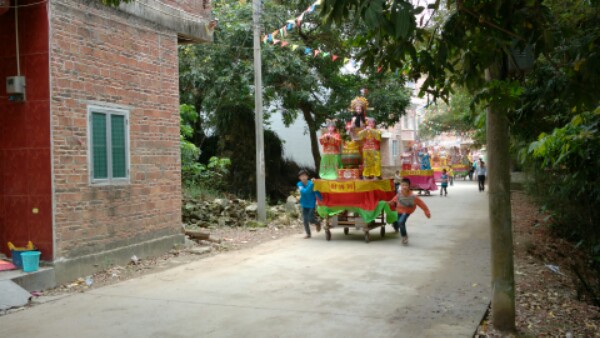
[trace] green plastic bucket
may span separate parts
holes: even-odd
[[[21,253],[21,258],[23,266],[23,271],[26,272],[33,272],[38,270],[39,268],[39,264],[41,252],[39,251],[27,251]]]

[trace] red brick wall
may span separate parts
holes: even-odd
[[[181,194],[180,181],[178,69],[177,38],[175,33],[161,29],[142,20],[88,1],[58,0],[51,2],[51,35],[50,64],[52,99],[53,156],[56,210],[55,214],[56,258],[69,258],[96,253],[180,232],[181,216],[180,212]],[[89,184],[87,131],[86,122],[88,104],[97,102],[119,105],[130,110],[130,184],[99,187]]]
[[[32,0],[21,0],[18,5],[38,4],[19,8],[19,21],[20,63],[21,75],[26,77],[26,102],[9,102],[6,92],[5,77],[17,75],[15,28],[15,10],[13,9],[0,16],[0,211],[0,251],[8,255],[6,242],[10,241],[19,246],[24,245],[30,240],[41,250],[43,260],[51,260],[53,256],[52,245],[52,219],[49,98],[48,63],[48,27],[47,4]]]

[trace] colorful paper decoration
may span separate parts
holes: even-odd
[[[287,36],[287,32],[292,31],[295,26],[300,27],[305,15],[313,13],[316,11],[316,7],[322,4],[322,0],[317,0],[298,16],[294,19],[287,20],[285,25],[273,32],[264,36],[262,41],[266,44],[271,43],[275,45],[279,44],[283,48],[291,44],[289,41],[285,41],[283,38]],[[293,52],[300,47],[304,48],[304,54],[308,56],[312,54],[314,58],[320,55],[324,58],[331,57],[331,61],[335,62],[341,57],[318,49],[313,49],[309,47],[301,46],[292,43],[291,48]],[[343,63],[345,66],[348,62],[352,62],[352,65],[355,66],[355,61],[347,57],[343,57]],[[274,39],[278,34],[282,39]],[[378,73],[383,69],[380,67],[377,70]]]

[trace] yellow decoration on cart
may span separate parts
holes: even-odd
[[[318,180],[314,180],[314,190],[323,193],[351,193],[366,192],[375,190],[388,191],[394,191],[394,187],[390,182],[390,180],[356,180],[340,181]]]

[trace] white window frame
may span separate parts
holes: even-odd
[[[397,159],[398,153],[398,141],[396,140],[392,140],[392,152],[394,160],[396,157]]]
[[[88,151],[88,167],[89,185],[122,185],[130,183],[130,135],[129,110],[124,109],[98,105],[88,105],[87,110],[87,129]],[[108,178],[98,179],[94,178],[93,147],[92,136],[93,132],[92,127],[92,119],[93,113],[104,113],[108,117],[112,115],[120,115],[125,117],[125,153],[126,177],[113,178],[112,175],[113,171],[112,164],[112,143],[110,119],[107,119],[106,127],[107,129],[107,154]]]

